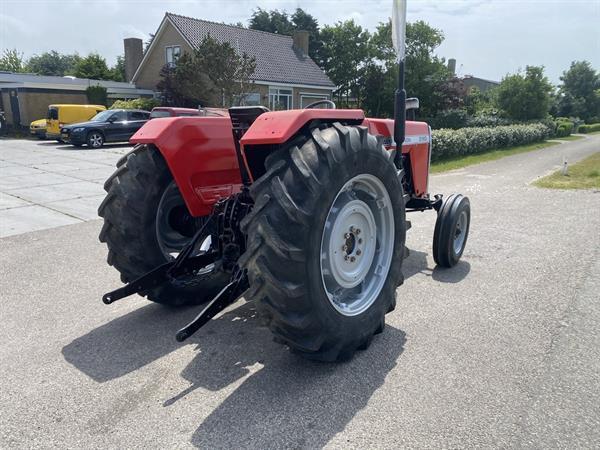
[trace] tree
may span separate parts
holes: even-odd
[[[303,30],[309,32],[309,55],[319,66],[321,61],[320,54],[322,47],[322,42],[320,36],[320,31],[318,22],[312,15],[307,13],[300,8],[297,8],[291,18],[294,30]]]
[[[504,77],[497,89],[497,106],[510,118],[521,121],[545,118],[548,114],[550,106],[551,94],[554,91],[552,86],[544,75],[542,66],[527,66],[524,74],[518,73]]]
[[[75,67],[74,75],[79,78],[84,78],[102,80],[110,79],[110,73],[105,59],[97,53],[90,53],[89,55],[78,60]]]
[[[287,35],[291,35],[294,27],[289,18],[288,14],[284,11],[275,10],[267,11],[261,8],[257,8],[253,13],[250,19],[249,28],[257,30],[266,31],[272,33]]]
[[[0,58],[0,70],[18,73],[19,72],[25,72],[25,66],[23,58],[23,54],[18,52],[16,49],[4,49],[2,56]]]
[[[125,72],[125,63],[124,56],[119,55],[114,66],[109,70],[109,78],[114,81],[122,82],[126,81]]]
[[[414,23],[408,23],[406,31],[406,45],[405,88],[409,97],[417,97],[420,101],[419,115],[427,117],[434,117],[439,111],[460,106],[460,101],[456,84],[452,81],[452,75],[447,68],[444,60],[434,55],[434,51],[443,41],[444,37],[441,31],[430,26],[422,20]],[[392,44],[391,20],[378,25],[369,42],[370,63],[381,67],[381,69],[370,69],[365,73],[369,75],[363,79],[361,85],[365,93],[365,107],[369,113],[389,117],[393,116],[393,94],[397,85],[398,66],[396,60],[396,54]],[[384,71],[383,85],[377,85],[379,78],[372,76],[378,71]],[[374,105],[380,105],[373,109]]]
[[[600,116],[600,97],[597,91],[600,87],[600,76],[592,67],[588,61],[574,61],[561,77],[560,95],[558,98],[558,114],[561,116],[576,116],[588,121],[591,117]]]
[[[290,17],[286,11],[275,10],[267,11],[258,7],[253,13],[250,19],[249,28],[278,34],[291,35],[297,30],[303,30],[309,32],[309,56],[314,59],[320,65],[319,53],[322,46],[319,29],[318,21],[310,14],[298,7]]]
[[[36,73],[40,75],[55,76],[64,76],[68,74],[74,73],[76,64],[80,57],[76,54],[72,55],[61,54],[54,50],[51,51],[43,53],[39,55],[35,55],[30,58],[27,63],[27,69],[29,72]]]
[[[323,45],[321,51],[321,62],[323,68],[337,87],[336,95],[339,102],[349,103],[350,99],[360,105],[362,90],[359,83],[365,72],[370,51],[369,46],[370,33],[352,20],[343,22],[339,22],[332,26],[325,26],[320,32]]]
[[[248,92],[251,83],[249,79],[254,72],[256,65],[255,60],[244,53],[240,54],[227,42],[218,42],[209,35],[203,40],[198,49],[194,50],[193,54],[184,53],[177,61],[175,66],[166,65],[161,71],[161,80],[157,87],[162,93],[166,104],[194,107],[200,106],[232,106],[243,94]]]

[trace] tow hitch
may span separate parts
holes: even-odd
[[[198,271],[212,264],[219,264],[217,269],[232,273],[230,281],[207,305],[198,316],[187,325],[178,331],[176,335],[176,340],[181,342],[191,336],[216,315],[239,298],[249,287],[246,269],[240,269],[236,263],[239,256],[245,249],[245,239],[237,232],[239,221],[248,213],[253,205],[245,188],[241,193],[219,202],[208,219],[174,260],[166,263],[154,269],[122,287],[107,293],[103,295],[102,300],[107,305],[125,297],[135,294],[141,294],[164,283],[183,277],[193,276]],[[218,222],[218,243],[205,252],[197,254],[196,249],[202,237],[206,237],[205,230],[215,218]]]

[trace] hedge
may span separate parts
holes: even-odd
[[[579,126],[578,131],[580,133],[589,133],[593,132],[600,131],[600,123],[595,123],[597,124],[586,124]]]
[[[542,123],[527,124],[492,127],[477,127],[463,128],[458,130],[442,129],[432,131],[432,160],[439,160],[457,156],[480,153],[489,150],[528,144],[542,141],[550,136],[552,131],[548,126]]]
[[[137,98],[139,99],[125,100],[116,100],[110,107],[110,109],[140,109],[149,111],[155,107],[160,106],[160,101],[156,99],[150,98]]]
[[[573,132],[574,128],[574,123],[569,121],[570,122],[557,122],[557,125],[555,133],[556,137],[564,137],[568,136]]]

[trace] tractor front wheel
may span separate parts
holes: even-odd
[[[435,261],[439,266],[449,268],[457,264],[464,251],[468,236],[470,225],[470,203],[468,198],[458,194],[453,194],[445,199],[439,211],[435,226],[433,242],[433,256]]]
[[[250,287],[245,298],[256,300],[259,311],[278,340],[306,358],[324,361],[338,361],[350,358],[357,349],[366,349],[375,334],[383,330],[386,314],[395,308],[395,289],[402,281],[401,267],[404,250],[406,228],[404,202],[401,179],[390,155],[364,127],[336,125],[317,128],[305,136],[300,136],[267,158],[266,173],[251,186],[251,194],[255,201],[254,210],[241,222],[248,235],[248,249],[239,262],[248,269]]]
[[[99,239],[108,245],[108,263],[120,271],[122,282],[129,283],[149,271],[173,259],[188,242],[203,223],[206,218],[195,218],[190,215],[163,157],[155,147],[139,145],[117,163],[117,169],[104,185],[107,195],[97,212],[105,220]],[[213,264],[186,279],[173,281],[143,293],[149,300],[170,305],[199,304],[210,300],[229,282],[229,275],[217,268],[217,264]],[[206,250],[210,245],[210,230],[204,239],[201,250]]]

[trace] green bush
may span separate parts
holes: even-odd
[[[116,100],[110,107],[110,109],[138,109],[150,111],[154,107],[160,106],[160,101],[156,99],[152,98],[137,98],[139,99],[125,100]]]
[[[88,86],[86,89],[86,95],[88,100],[90,104],[97,105],[102,105],[107,106],[107,89],[102,86],[96,85],[94,86]]]
[[[506,125],[509,125],[513,123],[511,120],[494,115],[476,115],[468,118],[466,126],[471,127],[494,127]]]
[[[478,153],[494,149],[499,149],[542,141],[551,135],[551,130],[543,123],[524,124],[492,127],[472,127],[455,130],[447,129],[433,130],[432,135],[432,160],[440,160],[452,157]]]
[[[460,109],[447,109],[439,112],[436,116],[432,118],[428,121],[430,125],[433,129],[439,129],[446,128],[457,129],[465,127],[467,123],[467,114],[466,110]]]
[[[593,132],[600,131],[600,123],[595,123],[597,124],[587,124],[579,126],[578,132],[581,133],[589,133]]]

